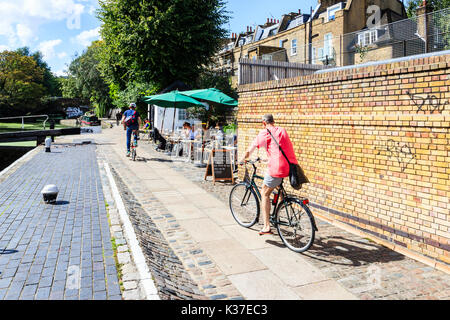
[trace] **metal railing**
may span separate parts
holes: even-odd
[[[250,73],[249,68],[256,70],[261,63],[281,63],[284,67],[297,69],[300,64],[307,65],[335,67],[357,65],[370,62],[381,61],[428,53],[438,52],[450,49],[450,8],[382,25],[377,25],[354,32],[345,34],[337,35],[330,33],[319,35],[320,41],[316,41],[303,45],[292,47],[281,48],[276,52],[264,54],[254,60],[240,60],[240,84],[271,80],[267,78],[272,72]],[[285,72],[284,79],[301,75],[297,72]],[[244,71],[248,76],[241,74]]]
[[[327,66],[321,65],[315,65],[295,63],[291,63],[280,61],[262,60],[240,59],[239,64],[239,83],[240,85],[260,82],[290,78],[312,74],[319,70],[327,68]]]
[[[21,119],[22,127],[22,129],[24,129],[25,121],[24,121],[25,119],[34,118],[46,118],[43,122],[43,128],[45,131],[46,127],[46,123],[49,119],[49,116],[47,115],[34,115],[30,116],[24,116],[10,117],[0,118],[0,122],[2,120],[6,120]]]
[[[369,62],[385,60],[441,51],[450,49],[450,8],[441,10],[407,19],[396,21],[388,24],[378,25],[350,33],[339,35],[335,35],[331,33],[319,35],[322,40],[292,48],[286,48],[286,61],[295,63],[314,64],[319,64],[331,66],[343,66],[356,65]],[[280,60],[275,58],[275,53],[263,56],[265,59]]]

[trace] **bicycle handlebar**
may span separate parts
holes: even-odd
[[[258,157],[257,159],[252,161],[253,160],[247,160],[243,163],[241,163],[241,165],[246,164],[251,164],[253,165],[257,163],[261,162],[261,158]]]

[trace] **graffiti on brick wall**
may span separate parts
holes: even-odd
[[[378,151],[377,155],[384,155],[397,161],[400,167],[402,172],[404,172],[412,162],[416,159],[417,155],[413,151],[413,149],[409,143],[405,143],[399,142],[390,139],[380,146],[377,146],[376,149]]]
[[[417,108],[417,114],[422,112],[426,114],[428,113],[432,114],[436,112],[441,114],[445,109],[446,105],[448,104],[448,100],[446,100],[439,98],[435,95],[428,94],[426,97],[418,95],[411,94],[410,92],[407,92],[411,100]]]

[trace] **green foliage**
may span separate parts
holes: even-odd
[[[432,21],[431,19],[433,25],[430,33],[431,39],[428,39],[434,42],[438,50],[446,50],[450,49],[450,22],[448,10],[443,11],[438,13],[437,11],[445,9],[450,8],[450,0],[427,0],[427,6],[434,12]],[[409,18],[414,19],[416,18],[416,10],[423,5],[423,0],[410,0],[407,6],[407,13]],[[436,34],[437,31],[438,37]]]
[[[355,46],[356,51],[360,56],[361,62],[364,61],[365,58],[367,54],[370,50],[368,46],[364,46],[357,44]]]
[[[100,0],[99,17],[103,23],[101,33],[105,46],[101,56],[101,69],[109,83],[113,83],[118,86],[120,90],[125,90],[130,83],[153,83],[162,89],[177,80],[192,84],[220,46],[221,40],[226,36],[226,30],[222,27],[229,19],[225,10],[223,0]]]
[[[32,57],[25,56],[16,52],[4,51],[0,53],[0,114],[11,113],[23,114],[27,112],[31,112],[39,106],[40,100],[46,93],[46,89],[43,83],[44,79],[43,71]]]
[[[113,88],[115,97],[113,104],[118,108],[124,110],[128,109],[130,103],[136,103],[137,109],[141,115],[145,114],[147,110],[147,104],[141,101],[143,97],[152,95],[157,94],[159,88],[151,84],[133,82],[128,85],[126,89],[122,91],[116,91]]]
[[[427,5],[434,11],[440,10],[443,9],[450,7],[450,0],[427,0]],[[423,0],[410,0],[406,6],[406,9],[408,17],[411,18],[415,17],[417,8],[421,7],[423,3]]]
[[[192,107],[187,110],[190,117],[196,118],[209,125],[217,123],[225,123],[227,117],[233,113],[233,107],[226,106],[212,103],[210,103],[210,110],[205,110],[205,108],[199,107]],[[229,76],[219,75],[210,71],[201,72],[194,87],[204,89],[211,88],[215,88],[235,99],[238,99],[238,93],[232,88]]]
[[[16,52],[21,55],[33,58],[36,62],[39,67],[43,70],[43,84],[46,89],[46,94],[50,96],[56,97],[57,96],[61,96],[61,90],[59,81],[57,79],[53,74],[47,63],[43,59],[43,54],[39,51],[31,53],[29,47],[24,47],[16,50]]]
[[[98,117],[103,117],[112,105],[112,101],[110,97],[110,89],[108,85],[105,81],[99,69],[99,56],[102,49],[102,44],[99,40],[91,44],[88,49],[84,51],[82,55],[74,59],[70,64],[68,72],[69,76],[65,79],[61,79],[63,97],[70,98],[78,98],[90,100],[96,108]]]

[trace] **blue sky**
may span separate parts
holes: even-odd
[[[67,66],[73,59],[76,53],[80,54],[92,41],[99,38],[100,21],[95,17],[95,11],[98,7],[98,0],[0,0],[0,51],[7,50],[14,50],[19,47],[28,46],[33,51],[39,50],[44,54],[44,58],[55,74],[62,75]],[[309,13],[312,5],[313,9],[317,4],[317,0],[228,0],[227,9],[232,17],[229,24],[225,26],[232,33],[238,33],[246,30],[247,26],[255,26],[266,22],[267,18],[280,19],[283,14],[291,12],[296,12],[300,9],[305,13]]]
[[[286,14],[290,12],[298,12],[299,8],[304,13],[309,13],[312,5],[313,9],[317,6],[317,0],[281,0],[277,1],[271,0],[228,0],[227,10],[231,12],[232,19],[226,29],[230,28],[232,33],[238,33],[242,31],[246,31],[247,26],[252,26],[254,30],[257,24],[261,25],[265,23],[268,18],[280,20],[283,14]]]
[[[0,51],[7,49],[14,50],[19,47],[28,46],[33,52],[39,50],[43,53],[45,59],[54,73],[63,75],[63,71],[73,59],[76,53],[80,53],[94,40],[98,39],[98,34],[100,23],[95,16],[95,9],[99,7],[97,0],[0,0]]]

